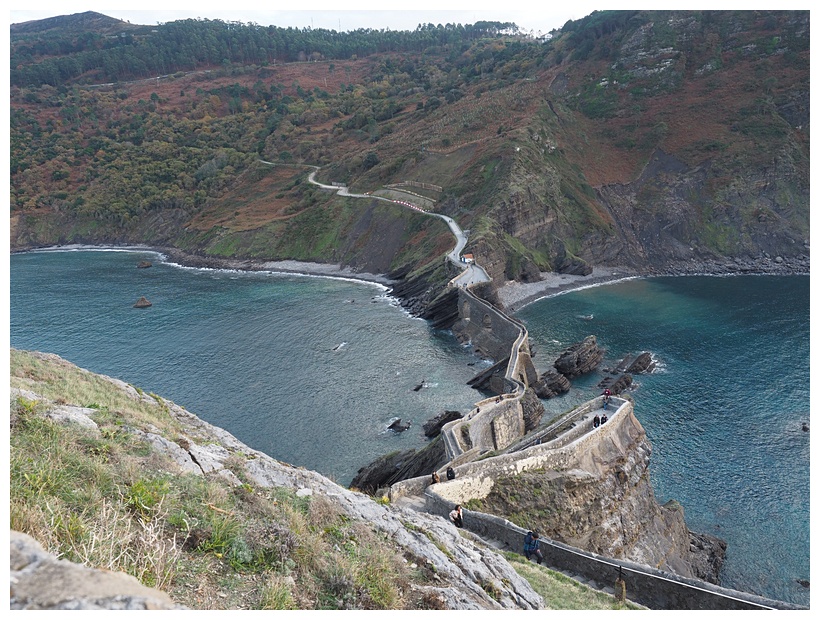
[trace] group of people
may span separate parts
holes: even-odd
[[[524,554],[528,561],[533,557],[539,565],[543,562],[544,558],[539,546],[539,540],[540,534],[536,531],[528,531],[524,539]],[[456,504],[449,514],[449,520],[458,528],[463,528],[464,525],[462,505]],[[455,473],[452,467],[448,467],[447,472],[447,479],[451,480],[455,478]],[[440,475],[434,471],[432,475],[432,483],[436,483],[440,482]]]
[[[596,414],[593,419],[593,427],[596,428],[605,423],[608,419],[606,413],[604,413],[600,416]],[[604,411],[608,410],[609,405],[611,397],[611,392],[609,389],[605,389],[602,394],[603,398],[603,409]]]
[[[446,469],[446,480],[453,480],[455,477],[455,471],[451,466]],[[431,476],[433,484],[441,482],[440,474],[436,471],[434,471]]]

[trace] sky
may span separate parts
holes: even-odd
[[[553,2],[541,0],[526,0],[509,3],[486,0],[414,0],[407,9],[383,10],[389,3],[373,0],[312,0],[309,4],[312,10],[276,10],[259,8],[267,3],[260,2],[214,3],[203,1],[154,2],[150,0],[129,4],[139,9],[115,9],[117,2],[93,0],[50,2],[11,0],[10,23],[17,23],[61,15],[93,11],[136,24],[148,25],[188,18],[215,19],[284,27],[307,27],[346,31],[362,28],[401,30],[414,30],[419,23],[448,24],[472,24],[478,21],[514,22],[523,30],[536,35],[560,28],[569,20],[581,19],[596,10],[620,8],[640,9],[687,8],[698,9],[731,8],[753,9],[760,8],[808,8],[808,2],[797,2],[795,6],[779,7],[751,0],[745,2],[675,3],[638,1],[627,4],[598,0],[577,0],[570,2]],[[269,2],[270,7],[279,3]]]
[[[147,2],[130,4],[140,9],[114,9],[109,7],[118,3],[91,0],[58,2],[23,2],[11,0],[11,23],[93,10],[115,18],[146,25],[188,18],[219,19],[225,21],[253,22],[264,26],[268,25],[321,28],[343,31],[365,28],[400,30],[414,30],[419,23],[445,24],[450,23],[471,24],[481,20],[511,22],[528,31],[545,33],[560,27],[570,19],[581,19],[602,4],[588,0],[579,0],[573,3],[555,3],[529,2],[512,5],[484,0],[438,0],[418,0],[404,5],[411,8],[384,10],[388,3],[369,0],[336,1],[314,0],[308,4],[313,10],[264,10],[265,3],[244,3],[248,8],[238,8],[244,4],[196,2]],[[270,6],[282,5],[271,1]]]

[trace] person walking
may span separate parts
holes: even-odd
[[[524,539],[524,554],[527,560],[529,561],[531,557],[534,557],[539,565],[543,562],[543,556],[539,546],[539,533],[536,531],[528,531]]]
[[[456,527],[461,528],[463,527],[463,516],[462,509],[460,505],[456,505],[453,510],[449,514],[450,520]]]

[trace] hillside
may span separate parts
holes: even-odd
[[[437,211],[454,217],[470,235],[468,248],[500,286],[506,280],[536,280],[540,271],[587,273],[594,265],[620,265],[650,274],[722,264],[722,270],[809,272],[809,13],[805,11],[602,11],[566,24],[545,42],[522,37],[511,24],[421,25],[413,32],[302,30],[188,19],[141,30],[125,24],[117,34],[103,17],[15,25],[11,31],[11,249],[68,243],[144,243],[217,258],[316,260],[397,275],[421,274],[422,287],[442,280],[433,270],[449,242],[442,222],[413,216],[397,208],[337,197],[306,184],[307,165],[321,165],[320,181],[344,183],[362,193],[407,180],[439,186],[425,192]]]
[[[19,536],[12,547],[13,571],[18,571],[11,587],[12,609],[90,609],[123,608],[125,595],[132,605],[170,605],[166,596],[146,588],[167,592],[175,606],[192,609],[519,609],[545,608],[622,609],[614,598],[540,567],[526,566],[514,553],[502,556],[471,533],[454,528],[446,519],[398,507],[341,487],[317,473],[294,467],[251,449],[226,432],[208,424],[176,404],[118,380],[85,371],[54,355],[11,349],[10,482],[10,527],[37,540],[46,552],[63,560],[60,565],[30,546],[21,556]],[[110,575],[91,581],[87,569],[71,568],[69,561],[90,568],[125,572],[143,586]],[[27,562],[47,569],[24,568]],[[72,578],[83,581],[66,589]]]

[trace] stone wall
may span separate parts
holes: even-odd
[[[508,358],[513,344],[519,336],[521,329],[519,325],[493,306],[463,289],[459,289],[458,301],[459,307],[459,319],[453,327],[454,332],[461,341],[469,339],[477,353],[495,360],[500,360]]]
[[[795,605],[717,586],[701,580],[681,577],[643,565],[624,560],[617,560],[597,555],[542,537],[539,543],[547,566],[568,573],[580,575],[602,586],[614,585],[619,576],[625,581],[627,598],[651,609],[678,610],[803,609]],[[501,543],[506,551],[523,553],[523,541],[526,530],[498,516],[471,511],[464,509],[464,527],[478,535]],[[447,519],[452,504],[427,492],[427,511]]]

